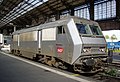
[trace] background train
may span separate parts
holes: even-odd
[[[102,64],[106,62],[108,58],[106,50],[106,42],[101,30],[97,22],[76,17],[71,16],[53,22],[47,23],[33,27],[30,28],[17,31],[16,31],[12,34],[13,36],[13,41],[11,45],[11,51],[13,54],[20,55],[30,58],[38,60],[51,66],[66,68],[70,67],[74,69],[74,71],[83,72],[95,72],[100,70],[102,65]]]
[[[3,46],[4,42],[3,34],[0,34],[0,51]]]
[[[10,51],[10,46],[12,39],[12,37],[10,36],[5,35],[1,34],[0,35],[0,50],[7,51],[11,52]]]

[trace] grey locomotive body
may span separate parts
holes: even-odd
[[[71,65],[74,69],[76,71],[92,71],[90,72],[99,70],[98,68],[103,61],[107,59],[106,46],[106,42],[104,38],[98,23],[97,23],[93,21],[75,17],[66,17],[68,18],[61,19],[57,21],[44,24],[30,28],[17,31],[13,33],[13,42],[11,46],[11,49],[12,53],[19,55],[26,56],[24,57],[34,58],[49,65],[52,65],[58,67],[66,67],[67,65]]]

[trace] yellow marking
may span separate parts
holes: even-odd
[[[75,76],[76,77],[81,75],[79,74],[73,74],[70,76]]]

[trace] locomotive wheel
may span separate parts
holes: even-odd
[[[14,54],[14,50],[11,50],[11,53]]]
[[[59,67],[59,63],[57,62],[55,62],[54,65],[57,69]]]
[[[48,59],[44,59],[44,63],[47,64],[48,63]]]
[[[52,61],[50,60],[48,60],[47,63],[49,66],[52,66]]]

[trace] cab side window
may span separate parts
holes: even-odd
[[[65,31],[63,26],[58,26],[58,34],[65,34]]]

